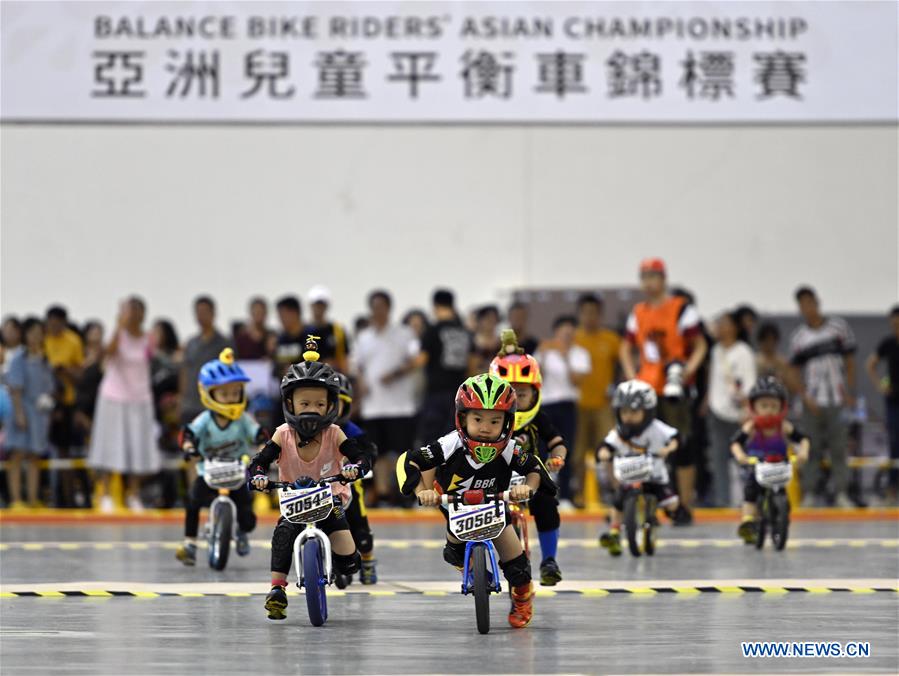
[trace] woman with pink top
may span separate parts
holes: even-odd
[[[140,298],[132,297],[123,302],[113,336],[105,351],[106,362],[96,407],[88,463],[97,472],[102,493],[99,505],[101,512],[112,512],[114,506],[109,490],[109,478],[112,473],[119,473],[127,477],[127,506],[134,511],[141,511],[143,507],[139,495],[141,479],[160,470],[160,455],[157,447],[150,373],[150,337],[143,329],[145,306]]]

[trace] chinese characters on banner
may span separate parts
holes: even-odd
[[[639,122],[896,120],[896,7],[891,2],[854,9],[851,3],[697,2],[641,2],[639,16],[628,3],[604,2],[360,3],[291,3],[241,2],[192,6],[193,13],[171,3],[74,2],[3,3],[3,32],[16,30],[16,41],[3,40],[3,120],[173,120],[380,121]],[[52,59],[54,44],[67,45],[71,59]]]
[[[490,96],[506,99],[512,98],[515,67],[513,54],[468,50],[461,56],[462,68],[451,74],[441,75],[437,65],[440,55],[435,52],[390,52],[392,70],[385,80],[392,83],[402,83],[409,98],[419,98],[429,82],[435,82],[450,76],[458,78],[460,95],[468,100]],[[168,98],[218,98],[220,94],[220,54],[218,50],[169,50],[165,70],[172,75],[163,95]],[[604,63],[608,98],[626,97],[655,98],[662,94],[661,55],[644,50],[634,54],[615,50]],[[312,88],[308,95],[321,98],[366,98],[364,73],[367,62],[364,53],[339,50],[318,53],[313,65],[317,72],[306,78],[299,78]],[[704,98],[715,101],[724,96],[734,98],[735,53],[688,50],[678,67],[681,71],[680,85],[687,99]],[[258,49],[244,55],[243,75],[247,89],[230,93],[241,98],[263,96],[273,99],[289,99],[298,95],[297,82],[291,79],[290,53],[285,51],[266,51]],[[97,97],[141,97],[148,94],[142,87],[144,51],[93,51],[95,88],[90,95]],[[801,99],[800,85],[805,81],[805,53],[778,51],[754,53],[754,95],[758,98],[784,96]],[[559,97],[588,92],[584,77],[588,54],[561,51],[537,53],[531,81],[534,91]]]

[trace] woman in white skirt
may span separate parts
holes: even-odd
[[[126,478],[127,504],[130,509],[140,512],[143,508],[139,495],[141,479],[160,470],[160,454],[157,447],[150,374],[150,337],[143,329],[145,306],[142,300],[132,296],[122,303],[116,329],[106,351],[105,369],[98,396],[90,444],[89,464],[97,472],[102,492],[99,507],[102,512],[113,512],[114,504],[108,487],[111,473],[120,473]]]

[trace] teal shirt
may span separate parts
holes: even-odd
[[[196,449],[204,459],[213,458],[227,460],[238,460],[245,454],[252,456],[256,453],[255,442],[261,426],[246,412],[237,420],[229,422],[227,426],[223,428],[219,427],[210,411],[205,411],[200,414],[188,425],[196,440]],[[203,462],[198,467],[198,473],[203,473]]]

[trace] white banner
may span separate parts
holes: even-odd
[[[897,120],[897,3],[893,2],[237,2],[7,2],[2,2],[2,121],[186,121],[522,123],[880,122]]]

